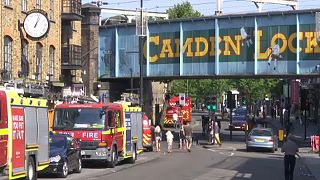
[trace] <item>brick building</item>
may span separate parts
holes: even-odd
[[[45,95],[48,91],[53,90],[57,92],[61,91],[62,87],[68,86],[72,86],[72,84],[81,82],[81,15],[81,0],[2,0],[0,3],[0,34],[1,38],[0,45],[0,79],[1,85],[19,86],[27,91],[40,95]],[[45,12],[49,21],[49,30],[45,36],[39,39],[34,39],[27,35],[23,23],[29,11],[35,9],[39,9]]]

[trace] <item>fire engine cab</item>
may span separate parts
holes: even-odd
[[[43,170],[49,165],[49,138],[48,115],[47,100],[43,99],[21,97],[16,91],[10,90],[0,90],[0,167],[1,173],[8,176],[9,179],[25,178],[29,180],[33,180],[37,178],[36,172]]]
[[[141,152],[143,148],[142,145],[142,116],[140,107],[129,107],[126,102],[107,103],[102,102],[98,103],[87,103],[83,104],[79,103],[74,104],[66,103],[55,106],[53,128],[54,133],[70,134],[75,138],[80,140],[82,160],[85,161],[102,161],[108,164],[109,167],[113,167],[121,160],[127,159],[133,164],[137,158],[137,154]]]
[[[164,125],[167,126],[172,126],[174,125],[173,116],[174,113],[177,113],[179,122],[179,124],[183,124],[191,121],[191,99],[190,97],[186,97],[185,100],[185,105],[179,104],[179,96],[176,96],[169,99],[168,108],[167,106],[166,115],[164,121]]]

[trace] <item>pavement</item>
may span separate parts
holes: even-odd
[[[307,128],[305,132],[305,129],[304,122],[301,122],[293,117],[291,117],[290,120],[292,123],[292,125],[289,131],[293,136],[295,140],[299,146],[299,151],[300,159],[297,159],[304,165],[295,168],[299,168],[301,169],[299,170],[304,172],[304,176],[312,176],[316,178],[314,179],[320,180],[320,173],[319,169],[320,165],[320,153],[316,152],[313,152],[311,146],[311,136],[313,135],[317,135],[318,131],[318,125],[314,123],[311,121],[307,121]],[[281,124],[279,118],[273,119],[270,118],[271,124],[276,128],[274,129],[279,129],[281,128]]]
[[[311,136],[313,135],[317,135],[318,133],[318,129],[317,124],[312,123],[311,121],[307,123],[306,139],[305,136],[305,126],[302,124],[300,124],[299,120],[296,120],[292,119],[293,124],[292,133],[294,137],[297,141],[299,145],[299,149],[301,158],[304,163],[310,172],[311,173],[310,175],[315,177],[318,180],[320,180],[320,173],[319,169],[320,165],[320,154],[317,152],[313,152],[311,146]]]

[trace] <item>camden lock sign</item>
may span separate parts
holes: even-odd
[[[254,61],[254,57],[255,47],[254,43],[256,37],[257,39],[258,61],[269,61],[270,57],[280,59],[284,58],[288,61],[296,61],[297,45],[297,36],[300,41],[300,59],[319,60],[320,48],[314,31],[315,25],[311,24],[300,25],[299,37],[297,34],[297,29],[296,25],[290,25],[270,26],[258,28],[257,37],[255,35],[254,27],[245,27],[219,30],[219,48],[218,53],[220,62],[233,61],[241,60],[242,61]],[[189,31],[184,32],[184,36],[182,48],[184,59],[184,63],[203,62],[215,62],[215,44],[216,40],[215,35],[215,30],[200,30],[198,31]],[[151,64],[174,63],[180,63],[180,32],[165,32],[167,33],[150,34],[149,39],[150,44],[149,61]]]
[[[148,77],[158,79],[164,77],[187,77],[230,76],[234,77],[258,75],[265,76],[295,76],[315,75],[319,72],[315,69],[320,63],[320,38],[316,32],[315,13],[320,10],[305,10],[250,14],[236,15],[228,15],[216,17],[200,17],[202,18],[156,22],[149,22],[148,27],[148,38],[144,44],[144,56],[146,60],[144,74]],[[130,25],[116,25],[106,28],[100,28],[100,45],[99,78],[130,77],[139,75],[139,54],[135,53],[139,46],[135,32],[135,27]]]

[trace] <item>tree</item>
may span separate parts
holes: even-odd
[[[204,79],[200,80],[176,80],[172,82],[171,94],[176,95],[180,93],[188,93],[189,96],[192,97],[192,101],[196,103],[204,103],[205,99],[210,95],[214,95],[218,97],[218,103],[221,102],[222,97],[223,93],[232,89],[236,85],[231,80],[223,79]]]
[[[187,18],[194,17],[199,17],[204,16],[198,11],[193,9],[193,8],[189,1],[188,3],[186,0],[186,2],[182,2],[180,5],[179,3],[175,5],[174,6],[173,8],[169,8],[166,12],[168,13],[169,17],[169,19]]]

